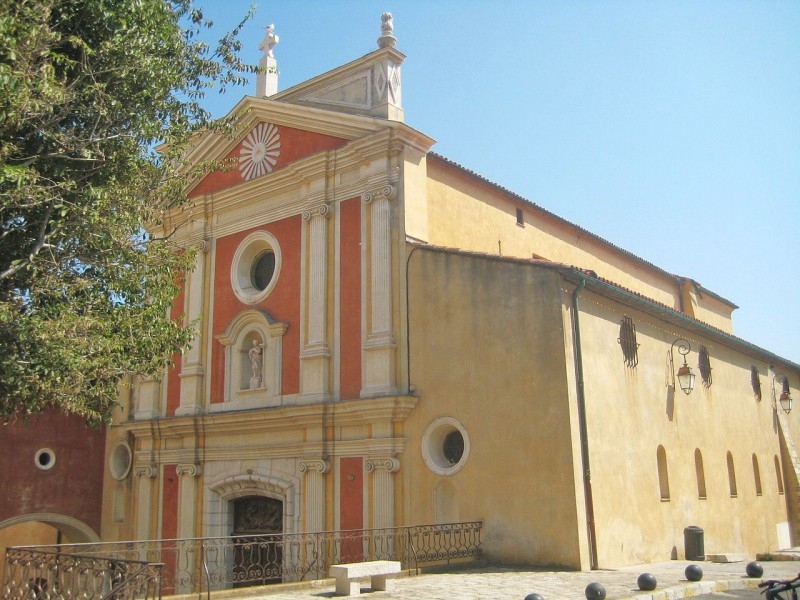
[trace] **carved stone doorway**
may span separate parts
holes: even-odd
[[[235,544],[233,562],[233,587],[238,588],[282,582],[282,538],[278,534],[283,534],[283,502],[278,499],[262,496],[246,496],[233,501],[234,529],[232,533]],[[272,534],[265,538],[265,534]]]

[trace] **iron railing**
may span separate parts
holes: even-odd
[[[68,598],[79,598],[89,600],[148,600],[161,598],[161,577],[162,565],[138,560],[102,557],[29,548],[11,548],[6,551],[5,579],[2,590],[2,599],[7,600],[52,600]]]
[[[164,595],[210,591],[241,587],[327,578],[330,565],[375,560],[399,560],[404,570],[417,570],[423,566],[473,560],[481,556],[481,522],[459,523],[345,531],[253,535],[226,537],[74,544],[19,549],[14,550],[57,552],[68,556],[77,555],[92,557],[107,564],[111,561],[121,561],[162,564],[161,589]]]

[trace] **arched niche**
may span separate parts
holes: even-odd
[[[275,322],[264,312],[255,308],[240,312],[231,322],[225,332],[216,337],[224,349],[225,380],[224,385],[224,402],[211,404],[211,412],[231,410],[239,410],[281,405],[282,338],[288,328],[288,323]]]

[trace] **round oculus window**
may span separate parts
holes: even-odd
[[[464,452],[464,440],[463,436],[459,430],[453,430],[445,436],[442,447],[442,452],[445,459],[452,465],[457,464],[463,456]]]
[[[255,304],[266,298],[274,288],[279,277],[281,264],[281,252],[276,238],[268,232],[258,231],[247,236],[240,244],[234,256],[231,268],[231,283],[235,294],[243,302],[247,304]]]
[[[470,446],[469,437],[462,423],[451,417],[440,417],[432,422],[427,428],[423,436],[422,443],[423,458],[426,464],[431,470],[440,475],[451,475],[459,471],[465,465],[469,455]]]
[[[49,448],[42,448],[36,452],[34,461],[35,460],[36,467],[42,470],[49,470],[55,465],[56,459],[54,451]]]
[[[258,255],[252,267],[251,277],[253,287],[260,292],[266,289],[274,276],[275,268],[275,253],[271,250],[265,250]]]
[[[132,452],[130,446],[124,442],[120,442],[114,448],[109,457],[109,468],[113,478],[117,480],[123,480],[128,474],[132,465]]]

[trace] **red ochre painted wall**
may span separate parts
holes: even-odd
[[[340,526],[341,530],[355,530],[363,528],[363,457],[345,457],[340,459],[340,487],[341,493]]]
[[[178,526],[179,477],[177,473],[175,464],[168,464],[163,467],[161,520],[161,538],[165,540],[172,540],[177,538]],[[162,559],[164,563],[164,571],[170,575],[165,579],[173,582],[177,561],[177,553],[173,551],[167,551],[162,554]],[[172,593],[175,589],[167,589],[166,592]],[[169,550],[170,544],[166,544],[165,549]]]
[[[212,359],[211,403],[224,401],[224,358],[223,345],[215,338],[227,329],[232,320],[242,311],[255,308],[266,312],[276,322],[287,322],[289,326],[283,338],[282,367],[282,395],[299,393],[300,313],[300,293],[301,217],[297,215],[265,226],[249,229],[217,240],[216,249],[214,295],[214,334]],[[283,258],[276,286],[265,300],[253,306],[241,302],[234,293],[231,284],[230,270],[233,258],[240,243],[246,236],[256,230],[267,231],[277,239]]]
[[[177,525],[179,478],[177,474],[175,463],[163,466],[162,510],[162,516],[161,533],[162,539],[175,539],[177,536]]]
[[[341,275],[340,303],[341,309],[340,336],[341,368],[340,393],[342,398],[358,398],[361,390],[361,267],[361,201],[359,197],[342,202],[340,209],[341,222],[340,227],[341,246],[340,251],[340,264],[348,268],[342,268]]]
[[[345,457],[340,459],[340,529],[344,531],[363,529],[363,457]],[[348,543],[347,536],[342,541],[342,562],[355,562],[363,560],[363,550],[360,536],[354,535],[352,543]]]
[[[41,415],[31,417],[27,424],[20,421],[10,425],[0,426],[0,502],[0,521],[35,513],[52,513],[73,517],[100,533],[105,442],[105,430],[90,430],[78,416],[49,411]],[[35,464],[36,451],[47,447],[55,453],[55,465],[48,470],[40,470]]]
[[[290,163],[318,152],[340,148],[346,144],[348,140],[283,126],[277,126],[281,143],[280,154],[272,171],[276,171]],[[236,164],[232,169],[222,172],[216,171],[204,177],[190,193],[190,197],[223,189],[243,182],[238,166]],[[241,147],[241,142],[225,157],[238,159]]]

